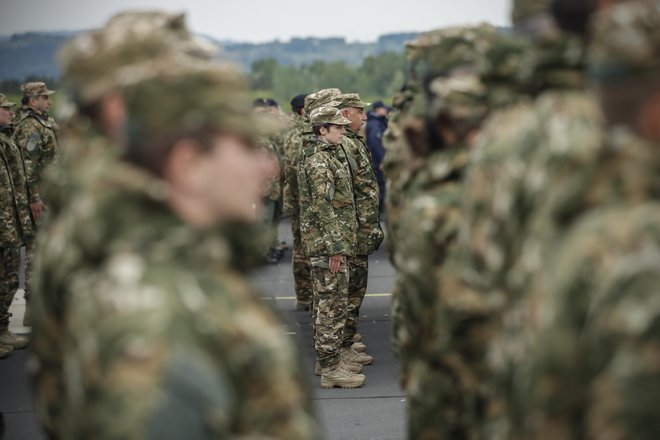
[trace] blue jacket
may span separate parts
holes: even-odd
[[[372,159],[372,165],[375,170],[379,170],[384,158],[385,150],[382,141],[382,137],[388,126],[388,119],[384,116],[378,116],[371,111],[367,113],[366,136],[366,143],[371,153]]]

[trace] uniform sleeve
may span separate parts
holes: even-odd
[[[24,159],[27,183],[31,202],[33,203],[41,200],[39,190],[39,186],[41,182],[41,175],[42,171],[45,167],[45,159],[42,155],[42,150],[50,148],[44,145],[44,140],[41,135],[39,123],[30,118],[21,122],[18,126],[14,134],[14,140],[20,149]]]
[[[293,216],[299,211],[297,172],[297,167],[300,155],[300,150],[302,146],[302,137],[299,129],[294,128],[286,138],[283,158],[284,164],[284,171],[285,175],[283,191],[283,213],[288,216]]]
[[[311,206],[300,208],[313,210],[319,229],[315,235],[314,239],[320,241],[328,256],[342,254],[346,252],[342,238],[339,221],[334,211],[333,204],[335,189],[334,175],[330,167],[330,163],[320,154],[314,154],[308,158],[305,164],[307,177],[307,190],[309,191]]]

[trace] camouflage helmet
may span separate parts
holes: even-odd
[[[99,98],[109,91],[140,81],[159,72],[148,67],[156,58],[168,55],[204,59],[209,59],[217,48],[212,45],[193,36],[186,26],[184,15],[152,11],[124,12],[112,17],[102,29],[84,33],[70,40],[60,52],[59,59],[63,73],[63,82],[68,86],[76,102],[89,103]]]
[[[9,101],[5,94],[0,93],[0,108],[8,108],[12,107],[16,105],[15,103]]]
[[[174,66],[148,81],[141,81],[126,90],[126,100],[128,113],[127,136],[129,143],[136,144],[163,141],[182,135],[203,131],[226,132],[252,138],[272,133],[281,126],[274,118],[264,118],[253,112],[248,94],[246,78],[233,66],[201,61],[191,61],[184,65]]]
[[[21,85],[21,91],[25,97],[50,96],[56,92],[49,90],[44,82],[29,82]]]
[[[486,24],[472,26],[464,26],[449,28],[434,32],[422,39],[424,45],[417,45],[417,55],[423,75],[430,76],[448,71],[455,68],[467,65],[474,65],[492,45],[497,35],[497,31],[493,26]]]
[[[615,81],[620,78],[643,74],[656,74],[660,68],[660,0],[636,0],[611,7],[597,14],[592,23],[592,34],[589,57],[589,64],[591,76],[602,82]]]
[[[371,105],[371,103],[363,102],[361,99],[359,94],[355,93],[349,93],[347,94],[343,94],[336,98],[336,101],[341,102],[338,106],[339,109],[352,108],[359,108],[363,109]]]
[[[534,18],[549,13],[550,0],[513,0],[513,5],[511,15],[512,23],[515,25],[522,23]]]
[[[342,94],[341,90],[336,88],[327,88],[308,95],[304,98],[305,112],[309,115],[314,110],[322,106],[328,106],[335,107],[339,106],[340,102],[337,98]]]
[[[346,125],[350,125],[350,121],[342,116],[341,112],[335,107],[327,106],[322,106],[312,111],[310,115],[310,119],[312,126],[319,126],[325,124],[331,124],[344,126]]]

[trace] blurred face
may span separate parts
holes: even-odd
[[[378,107],[375,111],[374,109],[374,113],[379,116],[386,116],[388,115],[388,111],[387,108],[383,107]]]
[[[358,108],[350,107],[352,108],[343,109],[341,112],[344,117],[348,119],[351,123],[349,126],[353,132],[358,132],[367,120],[367,117],[362,108]]]
[[[342,143],[344,136],[345,131],[346,131],[344,126],[336,125],[330,125],[327,129],[322,127],[320,133],[321,131],[321,138],[327,143],[331,145],[337,145]]]
[[[214,145],[210,152],[203,153],[204,158],[198,164],[198,170],[205,184],[199,189],[217,221],[228,220],[255,221],[258,216],[254,208],[260,206],[262,194],[272,167],[271,159],[265,156],[246,141],[238,137],[229,135],[217,135],[214,140]]]
[[[7,126],[11,125],[13,118],[13,112],[10,107],[0,107],[0,126]]]
[[[30,103],[30,107],[42,113],[47,113],[51,110],[52,103],[51,99],[49,95],[42,95],[35,97],[31,97],[29,103]]]

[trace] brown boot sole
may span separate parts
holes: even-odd
[[[366,379],[360,383],[355,385],[341,384],[335,383],[334,381],[325,379],[325,381],[323,377],[321,377],[321,387],[325,389],[341,388],[342,389],[353,389],[362,387],[366,382]]]

